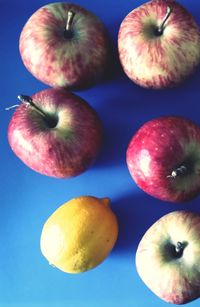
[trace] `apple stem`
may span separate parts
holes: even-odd
[[[173,170],[171,174],[166,177],[168,178],[172,178],[174,179],[179,176],[184,175],[187,173],[187,167],[185,165],[181,165],[181,166],[174,170]]]
[[[184,244],[180,242],[177,242],[175,249],[176,253],[178,253],[182,252],[184,248]]]
[[[75,14],[73,11],[69,10],[67,14],[67,18],[66,27],[64,32],[64,36],[67,38],[71,38],[72,36],[72,32],[71,27]]]
[[[23,95],[19,95],[18,98],[20,101],[28,106],[29,106],[33,107],[35,111],[39,113],[39,114],[43,116],[44,120],[50,129],[51,128],[55,128],[58,122],[58,120],[57,116],[55,116],[47,114],[42,110],[35,104],[30,96]]]
[[[18,97],[17,97],[21,102],[27,104],[25,105],[30,105],[38,112],[43,116],[46,117],[48,116],[38,107],[34,104],[32,98],[30,96],[24,95],[18,95]],[[20,106],[19,104],[16,104],[9,107],[6,107],[5,110],[7,111]]]
[[[160,26],[159,25],[157,29],[158,35],[162,35],[163,33],[165,24],[171,14],[173,9],[172,8],[168,6],[167,8],[167,12]]]
[[[27,104],[25,105],[30,105],[32,107],[39,113],[46,118],[47,118],[47,115],[36,105],[35,104],[30,96],[24,95],[18,95],[18,97],[17,97],[21,102]]]

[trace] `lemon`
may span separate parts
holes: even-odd
[[[48,219],[45,223],[42,230],[40,244],[42,253],[49,263],[63,271],[69,273],[78,273],[86,271],[95,267],[105,259],[111,251],[117,239],[118,233],[118,227],[117,218],[109,206],[110,202],[108,198],[104,198],[100,199],[92,196],[82,196],[73,199],[58,208]]]

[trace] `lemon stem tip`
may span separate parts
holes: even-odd
[[[110,199],[106,197],[107,198],[102,198],[101,200],[104,205],[108,207],[109,207],[110,203]]]

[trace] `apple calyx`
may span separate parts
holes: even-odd
[[[163,34],[164,30],[164,29],[166,22],[171,14],[173,9],[172,8],[172,7],[167,6],[167,12],[160,26],[159,26],[155,28],[155,35],[157,36],[161,36]]]
[[[50,115],[46,113],[35,104],[30,96],[24,95],[18,95],[18,97],[17,97],[20,101],[28,106],[31,106],[36,111],[43,117],[45,122],[48,126],[50,128],[55,128],[58,122],[58,118],[54,116]]]
[[[72,25],[72,24],[75,14],[73,11],[69,10],[67,14],[67,19],[66,26],[64,32],[64,37],[68,39],[72,38],[73,36]]]
[[[171,260],[175,260],[181,258],[183,255],[184,250],[188,243],[186,242],[181,242],[179,241],[175,244],[170,243],[172,242],[168,243],[165,247],[165,255],[167,258],[167,259],[171,261]]]
[[[179,252],[183,251],[184,247],[184,244],[182,242],[178,241],[175,247],[175,249],[176,253],[181,253]]]
[[[181,165],[181,166],[172,171],[170,175],[167,176],[167,178],[171,178],[176,179],[174,178],[179,177],[187,174],[188,173],[188,169],[185,165]]]
[[[185,243],[187,242],[182,242],[178,241],[176,244],[174,252],[174,257],[177,258],[181,258],[183,254],[183,252],[187,244]]]

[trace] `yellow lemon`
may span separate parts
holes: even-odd
[[[118,233],[118,225],[116,217],[109,206],[110,202],[108,198],[104,198],[100,199],[92,196],[82,196],[71,200],[58,208],[48,219],[45,223],[42,230],[40,244],[42,253],[49,263],[55,266],[64,272],[73,273],[78,273],[86,271],[95,267],[103,261],[108,255],[112,249],[117,239]]]

